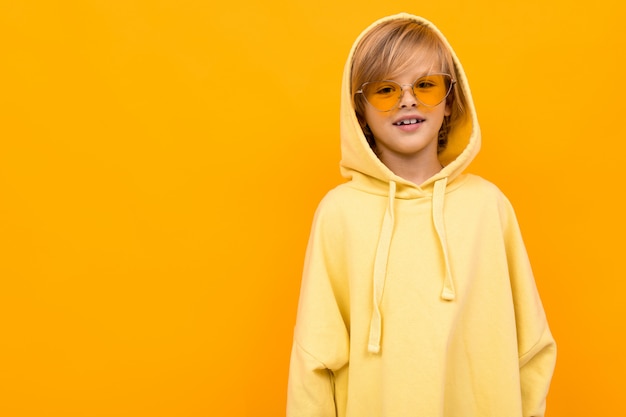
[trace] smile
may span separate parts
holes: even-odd
[[[396,122],[393,124],[397,126],[406,125],[417,124],[422,122],[424,121],[423,119],[419,119],[413,118],[414,119],[409,119],[401,120],[397,122]]]

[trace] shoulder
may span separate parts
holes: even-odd
[[[337,186],[326,193],[318,205],[317,212],[332,214],[331,213],[337,214],[342,211],[345,210],[348,203],[354,199],[354,189],[350,187],[348,183],[344,183]]]
[[[326,193],[318,205],[315,215],[315,224],[318,229],[328,230],[331,229],[335,233],[348,233],[357,232],[365,227],[379,227],[382,220],[384,211],[388,200],[386,196],[368,193],[361,190],[355,187],[349,182],[337,186]]]
[[[341,184],[326,193],[319,202],[315,212],[314,223],[317,224],[335,224],[340,222],[341,220],[343,208],[345,204],[347,189],[344,184]]]
[[[337,209],[339,205],[339,201],[342,193],[339,191],[341,186],[338,186],[328,191],[322,198],[318,204],[317,209],[317,213],[322,212],[331,212]]]
[[[483,192],[487,192],[495,194],[502,193],[500,189],[492,182],[478,175],[472,174],[463,174],[458,180],[462,183],[459,185],[465,188],[470,187],[475,190],[479,190]]]
[[[457,180],[451,184],[451,196],[453,200],[467,207],[474,206],[484,212],[489,212],[501,219],[506,223],[508,219],[515,219],[515,214],[514,209],[510,201],[503,191],[494,183],[474,174],[465,174]]]
[[[491,198],[509,202],[506,196],[499,187],[492,182],[483,178],[483,177],[473,174],[464,174],[452,183],[450,187],[451,191],[457,189],[463,193],[470,193],[487,198]]]

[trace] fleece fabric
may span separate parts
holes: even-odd
[[[341,173],[350,180],[330,191],[322,200],[315,215],[306,255],[292,351],[288,388],[287,417],[432,417],[543,416],[556,356],[556,346],[545,317],[519,227],[511,204],[498,188],[486,180],[463,172],[480,149],[481,135],[466,76],[456,55],[452,51],[459,82],[470,102],[465,124],[456,129],[440,159],[444,168],[419,186],[395,175],[372,153],[353,110],[350,88],[351,59],[359,39],[373,27],[388,19],[410,18],[432,27],[449,47],[448,42],[430,22],[414,15],[400,14],[381,19],[364,31],[354,43],[344,70],[341,103]]]

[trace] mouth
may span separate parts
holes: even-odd
[[[394,125],[399,126],[408,125],[412,125],[421,123],[425,121],[425,119],[417,118],[409,118],[407,119],[403,119],[393,123]]]

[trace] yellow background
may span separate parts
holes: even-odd
[[[402,11],[420,14],[436,23],[451,41],[467,70],[483,130],[483,150],[470,170],[497,183],[516,207],[551,326],[560,348],[557,368],[548,402],[548,416],[618,416],[626,413],[623,397],[625,304],[623,175],[626,132],[624,121],[625,5],[616,1],[485,0],[415,1],[288,1],[92,0],[70,1],[0,0],[0,417],[196,416],[283,416],[289,355],[304,251],[314,208],[325,192],[339,182],[338,109],[341,71],[350,46],[360,31],[380,16]]]

